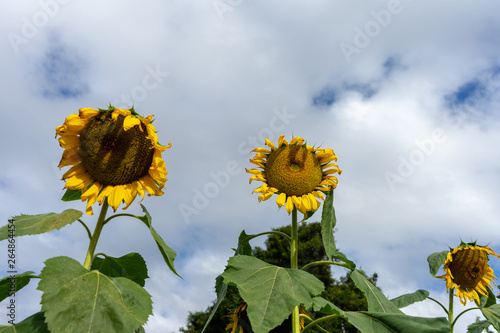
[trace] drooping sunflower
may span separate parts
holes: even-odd
[[[476,245],[476,243],[464,243],[462,242],[460,246],[449,251],[444,264],[444,268],[445,274],[436,278],[446,279],[446,287],[449,292],[452,288],[456,290],[456,296],[460,298],[460,301],[465,307],[467,300],[471,301],[475,299],[479,304],[480,298],[478,293],[487,296],[488,292],[487,288],[491,288],[491,282],[496,278],[492,269],[488,263],[490,254],[496,256],[500,259],[500,256],[489,247]]]
[[[279,207],[285,206],[289,215],[295,208],[305,215],[308,211],[316,211],[321,204],[317,199],[324,199],[324,191],[335,189],[339,180],[332,174],[342,174],[337,164],[331,163],[337,161],[337,157],[332,149],[316,148],[307,145],[302,137],[293,137],[289,144],[282,134],[278,140],[278,146],[274,145],[270,140],[266,139],[265,143],[269,148],[257,148],[253,150],[257,155],[249,161],[262,169],[245,170],[253,175],[250,179],[250,183],[254,180],[263,181],[263,185],[252,192],[260,193],[258,202],[268,200],[275,192],[277,196],[276,201]]]
[[[146,192],[150,195],[160,196],[164,193],[162,189],[167,180],[166,164],[161,157],[161,153],[172,146],[163,146],[158,143],[158,138],[152,122],[152,115],[143,117],[136,113],[134,109],[121,109],[111,106],[107,109],[81,108],[78,113],[68,116],[65,120],[64,124],[56,128],[56,137],[64,151],[58,167],[72,166],[61,178],[66,181],[64,189],[81,190],[81,201],[87,201],[86,214],[93,215],[92,206],[97,200],[101,205],[106,197],[109,204],[115,211],[122,202],[126,203],[125,209],[132,203],[138,194],[144,198]]]

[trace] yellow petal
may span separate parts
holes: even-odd
[[[98,199],[99,204],[102,204],[105,198],[108,197],[111,193],[113,189],[113,186],[107,186],[99,193],[98,197],[97,201]]]
[[[75,165],[68,170],[63,176],[62,178],[63,180],[76,175],[81,174],[86,172],[86,170],[82,163],[77,163],[79,164]]]
[[[119,115],[128,116],[131,114],[130,110],[124,109],[115,108],[111,115],[112,115],[112,120],[116,122],[116,121],[119,116]]]
[[[288,212],[289,216],[290,214],[294,208],[294,206],[293,201],[291,197],[288,197],[286,203],[286,207],[285,207]]]
[[[272,150],[276,150],[276,148],[272,142],[268,139],[266,137],[265,142],[265,144],[271,148]]]
[[[142,131],[141,121],[137,118],[133,116],[129,115],[130,116],[126,116],[123,122],[123,127],[124,131],[126,131],[133,127],[137,125],[139,125],[139,129]]]
[[[74,148],[68,148],[70,149],[65,149],[63,152],[62,157],[58,166],[60,168],[71,165],[74,165],[80,162],[80,155],[78,154],[78,150]]]
[[[280,193],[277,197],[276,202],[280,208],[281,207],[284,206],[286,202],[286,194],[284,193]]]
[[[99,114],[101,112],[98,110],[96,110],[92,108],[83,108],[79,109],[79,116],[82,118],[91,118]]]
[[[74,135],[62,135],[58,140],[62,148],[73,148],[77,146],[79,142],[79,137]]]
[[[125,193],[124,185],[114,185],[108,197],[108,204],[112,207],[115,212],[122,201],[124,197]]]

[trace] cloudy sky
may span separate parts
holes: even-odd
[[[343,172],[334,196],[338,221],[336,239],[342,251],[368,273],[378,272],[380,286],[390,298],[419,289],[429,290],[434,298],[446,301],[444,282],[429,276],[426,256],[474,239],[500,252],[500,153],[497,146],[500,141],[500,91],[499,2],[491,0],[470,1],[307,1],[303,2],[231,0],[184,1],[2,0],[0,7],[0,98],[3,118],[0,123],[1,153],[0,192],[0,225],[14,215],[59,212],[69,208],[84,210],[82,202],[61,203],[64,171],[57,168],[62,151],[54,137],[56,127],[81,107],[132,107],[145,116],[154,114],[160,142],[174,145],[163,154],[169,174],[164,197],[145,198],[143,203],[153,215],[153,225],[178,255],[175,265],[183,280],[170,273],[144,225],[124,217],[104,229],[97,251],[117,257],[133,251],[145,256],[150,274],[145,288],[153,295],[154,313],[146,327],[147,332],[178,332],[190,311],[204,310],[214,298],[214,278],[222,271],[240,232],[257,233],[291,223],[284,209],[278,210],[274,200],[259,203],[245,172],[253,148],[263,146],[266,136],[275,142],[280,134],[302,136],[310,143],[334,148]],[[67,255],[82,262],[89,242],[82,226],[75,224],[52,233],[18,239],[18,271],[40,271],[49,257]],[[35,281],[17,296],[19,321],[39,310],[40,295]],[[410,315],[445,316],[429,301],[405,309]],[[475,319],[477,312],[460,319],[461,330]],[[133,204],[127,212],[141,214],[139,204]],[[492,259],[493,268],[500,272],[498,259]],[[93,227],[96,216],[84,218]]]

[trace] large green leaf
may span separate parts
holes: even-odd
[[[55,257],[47,260],[41,274],[41,280],[37,288],[43,292],[41,301],[47,324],[51,332],[69,332],[73,333],[86,332],[118,332],[122,333],[133,332],[144,324],[152,313],[152,305],[151,296],[138,284],[126,278],[120,277],[109,277],[97,271],[90,271],[86,269],[74,259],[67,257]]]
[[[0,326],[0,333],[50,333],[45,322],[45,318],[43,312],[39,312],[14,325]]]
[[[314,297],[313,300],[313,310],[320,313],[327,314],[337,314],[343,316],[344,316],[343,311],[339,309],[339,308],[329,301],[321,297]]]
[[[333,231],[335,227],[336,223],[335,211],[333,205],[333,190],[326,192],[326,198],[323,204],[322,216],[321,221],[321,228],[322,238],[326,254],[332,260],[334,259],[334,255],[336,251],[336,248]]]
[[[158,248],[162,255],[166,264],[175,275],[180,276],[176,271],[174,265],[174,261],[176,257],[176,252],[167,245],[159,234],[155,230],[152,225],[152,219],[150,215],[145,206],[141,204],[141,206],[146,216],[140,218],[146,225],[149,229],[156,243]]]
[[[481,310],[484,316],[493,326],[497,331],[500,331],[500,304],[494,304],[493,306],[487,307],[482,308]]]
[[[330,302],[319,297],[315,297],[313,301],[314,303],[314,310],[326,314],[331,314],[330,319],[340,316],[346,320],[354,326],[360,331],[364,333],[441,333],[449,332],[449,322],[444,318],[425,318],[409,316],[402,313],[384,313],[343,311]],[[305,328],[304,332],[309,332],[313,326]]]
[[[321,223],[321,227],[322,239],[326,254],[332,260],[338,259],[347,264],[349,269],[355,269],[356,265],[350,260],[342,253],[337,250],[334,237],[334,230],[336,223],[336,219],[335,212],[333,204],[333,190],[326,192],[325,202],[323,203],[323,207]]]
[[[236,285],[241,296],[248,305],[247,311],[254,333],[265,333],[281,324],[292,312],[295,307],[302,304],[307,308],[312,307],[312,298],[324,290],[324,284],[311,274],[297,269],[291,269],[275,266],[251,256],[239,255],[229,259],[228,264],[222,276],[225,283]]]
[[[483,321],[477,321],[474,323],[468,326],[467,331],[467,333],[481,333],[485,331],[489,326],[491,326],[490,322],[486,320],[481,320]]]
[[[41,234],[61,228],[72,223],[81,217],[83,213],[80,211],[72,209],[68,209],[60,213],[52,213],[33,215],[22,215],[13,217],[15,228],[15,235],[16,237],[20,236]],[[0,228],[0,241],[9,238],[8,229],[8,224]]]
[[[350,276],[356,287],[362,291],[366,298],[368,303],[368,310],[372,312],[391,313],[402,314],[398,307],[386,298],[378,288],[371,283],[361,271],[357,270],[353,270],[350,275]]]
[[[432,254],[428,256],[427,260],[429,265],[430,274],[434,277],[435,277],[441,267],[444,263],[449,252],[450,251],[443,251],[441,252],[437,252]]]
[[[419,302],[425,300],[429,296],[429,292],[425,290],[418,290],[413,293],[405,294],[395,298],[390,301],[398,308],[403,308],[412,304],[416,302]]]
[[[10,296],[11,292],[11,288],[15,285],[14,292],[17,292],[28,284],[32,278],[36,277],[32,271],[31,271],[20,274],[12,275],[4,278],[0,280],[0,302]]]
[[[446,318],[427,318],[407,316],[403,314],[391,313],[365,312],[344,312],[345,316],[350,323],[363,333],[445,333],[450,332],[449,323]]]
[[[96,270],[110,277],[124,277],[129,279],[144,287],[146,278],[148,278],[147,271],[147,266],[145,261],[139,253],[130,253],[118,258],[107,256],[104,259],[97,257],[93,259],[90,270]]]

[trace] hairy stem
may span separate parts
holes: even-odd
[[[108,205],[107,198],[105,198],[103,203],[99,217],[93,234],[92,235],[87,252],[85,260],[83,265],[86,269],[90,269],[90,267],[94,254],[104,223],[106,215],[108,209]]]

